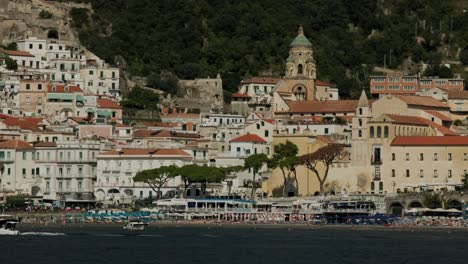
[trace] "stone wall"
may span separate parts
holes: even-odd
[[[78,39],[75,33],[71,28],[71,19],[68,12],[74,7],[91,9],[91,6],[87,4],[67,3],[61,3],[52,1],[38,0],[0,0],[0,40],[2,44],[13,42],[26,37],[32,36],[40,38],[46,38],[49,30],[56,29],[59,33],[59,39],[79,43]],[[50,19],[39,19],[39,13],[43,10],[52,13],[53,17]]]

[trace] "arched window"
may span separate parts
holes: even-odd
[[[375,189],[375,183],[373,182],[371,182],[371,187],[370,185],[371,189],[371,193],[373,193]]]
[[[377,128],[377,133],[376,137],[379,138],[381,138],[382,134],[381,128],[379,125]]]
[[[390,127],[386,126],[384,128],[384,138],[388,138],[389,136],[389,128]]]
[[[299,64],[298,67],[298,74],[303,74],[303,68],[302,64]]]
[[[363,113],[363,112],[362,108],[359,108],[359,115],[362,115]]]
[[[358,136],[361,137],[362,137],[362,131],[360,129],[358,132]]]
[[[383,192],[383,182],[379,182],[379,191],[382,192]]]
[[[359,119],[358,121],[359,123],[360,128],[362,125],[362,119]]]
[[[370,138],[374,138],[374,128],[372,125],[370,128]]]

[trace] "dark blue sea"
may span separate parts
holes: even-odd
[[[312,228],[277,227],[273,228],[233,227],[150,227],[143,232],[135,233],[124,231],[121,226],[87,226],[81,227],[69,226],[64,228],[54,227],[40,228],[20,227],[26,234],[19,236],[0,236],[0,264],[21,263],[45,263],[49,264],[96,263],[128,264],[133,263],[185,263],[269,263],[381,263],[468,263],[468,230],[405,230],[350,228]]]

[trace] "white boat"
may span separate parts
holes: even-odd
[[[127,224],[127,225],[123,227],[126,230],[137,231],[141,231],[145,230],[145,229],[148,224],[143,222],[142,221],[138,219],[139,220],[130,220]]]
[[[16,219],[9,215],[0,215],[0,235],[18,235],[21,233],[17,230],[16,229],[16,225],[18,222]]]

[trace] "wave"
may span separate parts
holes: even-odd
[[[24,235],[41,236],[64,236],[67,234],[63,233],[59,233],[45,232],[23,232],[25,233],[20,233],[20,235]]]

